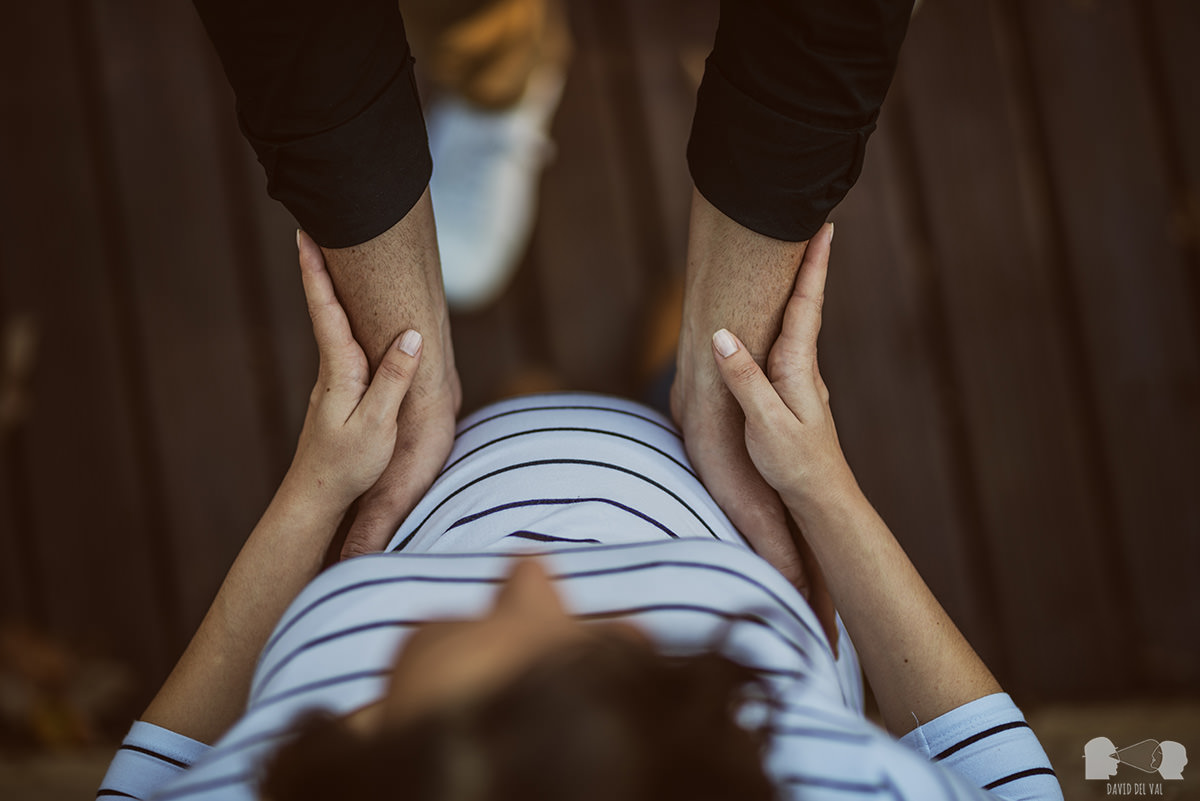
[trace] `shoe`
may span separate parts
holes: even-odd
[[[524,255],[531,236],[536,215],[538,185],[541,171],[553,156],[554,147],[547,131],[561,96],[565,73],[560,69],[545,68],[534,73],[521,99],[509,109],[485,110],[452,95],[436,101],[425,115],[434,167],[430,187],[447,302],[457,312],[476,311],[495,301],[503,292]]]

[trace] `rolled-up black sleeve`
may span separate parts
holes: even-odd
[[[892,79],[912,8],[912,0],[722,0],[718,31],[699,91],[688,151],[689,168],[698,191],[726,216],[757,232],[780,240],[801,241],[811,237],[860,175],[867,142]]]
[[[236,96],[239,124],[266,171],[269,194],[284,204],[316,242],[327,247],[348,247],[376,237],[404,217],[423,193],[433,169],[404,26],[395,0],[286,0],[195,0],[195,5],[214,44]]]

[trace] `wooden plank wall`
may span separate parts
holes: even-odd
[[[17,555],[33,620],[78,643],[100,635],[117,653],[160,673],[169,652],[170,607],[161,598],[160,569],[166,543],[158,526],[160,505],[151,495],[156,487],[137,416],[146,408],[137,401],[127,307],[111,280],[114,232],[113,204],[95,161],[98,140],[93,129],[95,97],[81,79],[87,54],[76,37],[79,20],[72,18],[67,2],[53,2],[17,11],[12,24],[23,33],[4,49],[4,74],[24,80],[7,79],[2,147],[5,219],[20,223],[6,227],[2,275],[5,322],[24,315],[38,331],[38,360],[29,389],[32,406],[19,426],[5,435],[12,518],[18,528],[7,535],[24,543]],[[99,621],[88,610],[104,613]]]
[[[940,287],[955,381],[980,504],[979,532],[998,596],[994,604],[1008,654],[1015,684],[1052,698],[1155,683],[1194,688],[1200,669],[1194,635],[1200,620],[1191,574],[1200,563],[1195,446],[1199,422],[1195,284],[1185,275],[1186,250],[1170,240],[1169,175],[1179,174],[1184,149],[1196,152],[1200,141],[1172,135],[1169,107],[1150,103],[1164,80],[1148,68],[1164,52],[1152,30],[1140,33],[1136,6],[1116,1],[1079,4],[1060,2],[992,3],[986,14],[974,3],[930,2],[914,22],[890,111],[906,110],[907,124],[893,133],[907,139]],[[1164,138],[1180,143],[1173,157],[1164,153]],[[1185,66],[1177,51],[1168,69]]]
[[[1077,410],[1085,403],[1083,389],[1074,379],[1069,321],[1064,318],[1051,264],[1025,221],[1026,194],[1017,169],[1021,156],[1003,104],[1005,80],[988,17],[971,3],[933,5],[913,24],[899,99],[906,101],[906,126],[899,133],[907,142],[940,300],[941,336],[946,340],[946,364],[962,416],[962,440],[976,503],[975,533],[992,569],[999,595],[997,624],[1007,651],[1017,646],[1059,665],[1080,654],[1093,668],[1086,678],[1060,676],[1066,689],[1088,680],[1106,686],[1125,681],[1117,643],[1097,636],[1091,626],[1048,626],[1043,623],[1051,610],[1095,610],[1100,619],[1113,620],[1119,604],[1109,591],[1103,556],[1094,546],[1101,526],[1097,491],[1089,476],[1088,439]],[[1035,662],[1017,660],[1017,680],[1034,683],[1047,673]],[[1078,576],[1069,586],[1058,579],[1067,568]]]
[[[294,281],[294,255],[287,253],[287,279],[268,269],[284,263],[282,247],[264,248],[259,240],[290,244],[295,226],[267,205],[230,115],[231,99],[195,14],[187,3],[47,3],[20,10],[12,25],[23,34],[4,52],[6,121],[0,131],[4,181],[0,195],[9,221],[0,283],[5,323],[25,315],[40,334],[30,413],[18,428],[5,434],[4,537],[6,570],[22,571],[22,604],[3,609],[76,644],[119,659],[135,669],[135,710],[163,678],[210,602],[221,577],[286,465],[314,370],[303,302]],[[290,306],[286,322],[273,313],[281,303]]]
[[[836,256],[829,277],[821,360],[846,453],[865,491],[890,524],[932,588],[987,661],[995,666],[1005,655],[991,622],[995,617],[988,569],[976,569],[981,550],[963,532],[978,530],[978,505],[962,434],[963,423],[951,372],[935,276],[930,274],[929,247],[921,234],[897,138],[890,135],[891,110],[871,146],[868,163],[858,186],[834,215]]]
[[[1020,6],[1019,20],[1033,71],[1040,76],[1035,107],[1055,213],[1055,252],[1065,264],[1065,284],[1070,287],[1081,346],[1077,357],[1093,407],[1089,421],[1111,496],[1105,511],[1111,515],[1132,607],[1128,612],[1151,671],[1184,677],[1200,669],[1195,652],[1185,658],[1169,646],[1194,637],[1198,621],[1190,585],[1200,562],[1200,544],[1196,539],[1162,536],[1200,521],[1194,456],[1200,447],[1200,415],[1196,415],[1200,368],[1196,322],[1197,304],[1186,271],[1187,254],[1171,236],[1171,175],[1185,168],[1167,146],[1168,109],[1154,102],[1164,87],[1154,88],[1152,63],[1161,47],[1153,36],[1137,37],[1140,12],[1133,4],[1101,3],[1084,15],[1062,4],[1029,3]],[[1200,153],[1200,141],[1192,139],[1186,148]]]
[[[867,490],[945,604],[1001,677],[1024,700],[1187,690],[1200,686],[1200,593],[1191,577],[1200,563],[1200,130],[1200,7],[1189,0],[926,0],[916,17],[860,183],[840,208],[821,354],[847,453]],[[0,256],[0,331],[30,321],[39,341],[27,412],[0,433],[0,618],[24,619],[62,638],[121,657],[137,670],[140,702],[177,656],[289,459],[315,366],[287,214],[265,196],[262,174],[236,128],[229,91],[193,10],[184,2],[48,2],[14,9],[10,25],[23,33],[1,54],[0,209],[8,223]],[[636,356],[682,269],[690,187],[683,158],[695,90],[696,55],[709,45],[718,7],[714,0],[572,0],[568,5],[577,48],[554,131],[559,153],[542,181],[542,211],[531,249],[511,289],[493,308],[452,319],[468,409],[517,387],[565,386],[636,395],[643,379]]]

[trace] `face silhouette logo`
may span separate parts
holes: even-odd
[[[1159,741],[1148,739],[1123,748],[1117,749],[1109,738],[1098,737],[1088,741],[1084,748],[1085,768],[1085,778],[1091,780],[1105,780],[1117,774],[1118,765],[1126,765],[1144,773],[1157,773],[1165,780],[1183,780],[1182,771],[1187,763],[1186,749],[1182,744],[1172,741]]]
[[[1185,748],[1182,744],[1172,741],[1163,741],[1158,744],[1154,757],[1154,767],[1164,780],[1183,780],[1182,771],[1188,762]]]
[[[1105,737],[1098,737],[1088,741],[1084,748],[1085,770],[1085,778],[1090,780],[1095,779],[1107,779],[1115,775],[1120,761],[1116,754],[1116,749],[1112,741]]]

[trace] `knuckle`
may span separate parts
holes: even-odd
[[[816,359],[816,345],[810,342],[797,342],[795,348],[793,358],[798,368],[806,372],[810,372],[815,365]]]
[[[352,527],[343,545],[341,553],[342,559],[352,558],[380,551],[385,543],[377,543],[380,528],[379,521],[372,519],[364,521],[360,517]]]
[[[731,366],[729,372],[731,379],[735,382],[741,384],[747,384],[751,383],[756,379],[759,369],[756,363],[751,359],[744,359]]]
[[[815,349],[807,343],[793,339],[783,344],[783,346],[772,352],[770,365],[773,369],[794,372],[804,371],[809,369],[815,357]]]
[[[372,548],[360,537],[352,537],[347,539],[343,547],[341,554],[341,559],[344,560],[366,555],[382,549],[378,548]]]
[[[385,380],[396,383],[405,383],[409,381],[412,375],[412,371],[410,367],[401,364],[396,360],[389,358],[381,362],[377,370],[377,374]]]
[[[327,301],[323,301],[315,299],[309,299],[307,306],[310,319],[315,323],[330,312],[332,304]]]
[[[796,295],[796,299],[802,303],[808,305],[811,311],[819,315],[822,312],[825,300],[825,293],[822,291],[812,291],[810,290],[801,292]]]
[[[797,552],[793,550],[778,557],[780,562],[774,566],[789,582],[795,586],[806,588],[809,585],[803,560]]]

